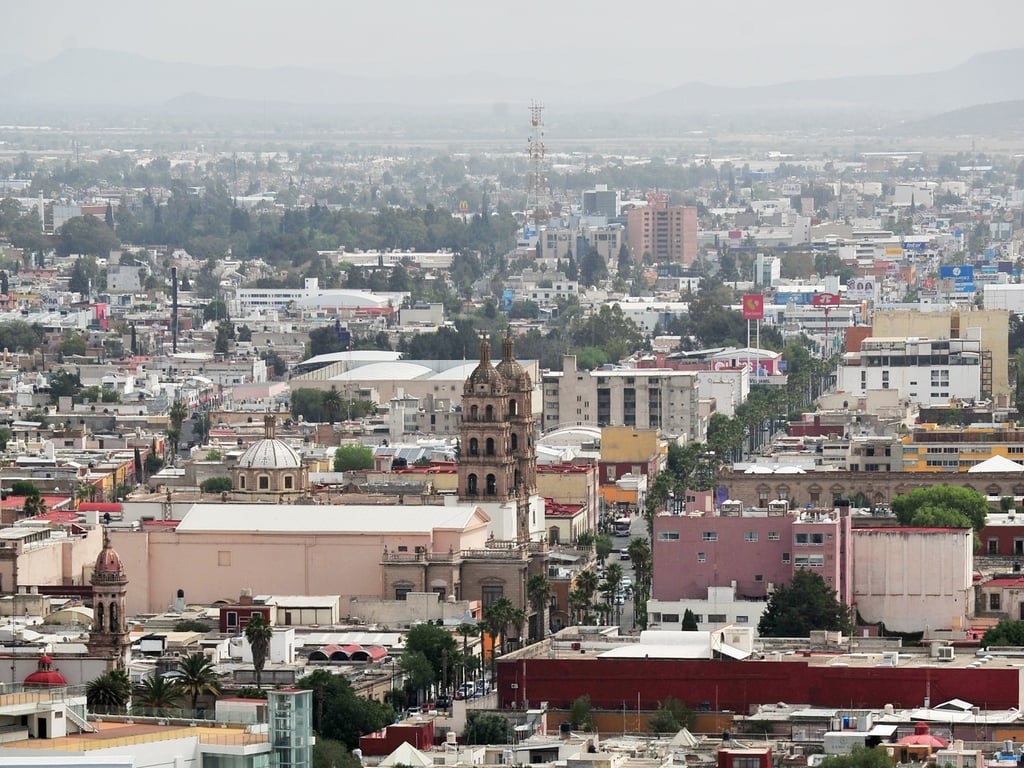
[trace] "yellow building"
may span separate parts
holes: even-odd
[[[639,429],[628,426],[611,426],[602,428],[601,433],[601,462],[634,462],[639,464],[647,462],[654,456],[660,456],[663,452],[667,452],[667,448],[663,448],[659,436],[658,430],[652,429]]]
[[[903,472],[964,472],[986,460],[998,456],[1020,463],[1024,463],[1024,429],[1019,429],[1010,424],[961,426],[941,426],[934,424],[917,425],[910,435],[903,438]]]
[[[884,311],[874,313],[872,320],[872,336],[885,338],[916,337],[936,339],[949,339],[966,338],[968,329],[979,328],[981,332],[982,366],[982,395],[990,394],[997,405],[1003,406],[1009,404],[1011,395],[1008,373],[1008,351],[1009,311],[998,309],[985,310],[973,309],[958,310],[939,312],[925,312],[906,310]]]

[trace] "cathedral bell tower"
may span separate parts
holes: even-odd
[[[126,599],[128,580],[119,556],[112,547],[105,527],[103,548],[97,558],[91,579],[93,600],[94,620],[90,631],[88,645],[90,655],[110,659],[114,669],[126,669],[129,661],[130,642],[126,612]]]

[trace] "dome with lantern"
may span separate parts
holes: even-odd
[[[514,357],[513,343],[510,326],[506,331],[506,335],[503,344],[503,358],[495,368],[498,373],[505,381],[510,390],[518,392],[532,391],[532,382],[530,376],[520,363]]]
[[[491,347],[486,335],[482,340],[480,346],[480,362],[467,379],[464,386],[464,394],[476,394],[495,395],[504,394],[506,389],[504,378],[494,366],[491,361]]]
[[[31,673],[24,679],[24,687],[62,687],[67,686],[67,681],[61,673],[53,669],[53,663],[50,656],[43,654],[38,661],[37,670]]]

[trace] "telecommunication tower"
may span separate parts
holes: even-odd
[[[527,217],[526,228],[529,229],[530,219],[534,219],[534,227],[539,229],[540,219],[548,217],[543,213],[546,204],[547,182],[545,159],[544,130],[543,114],[545,106],[533,100],[530,106],[531,134],[528,140],[528,148],[529,166],[527,190]]]

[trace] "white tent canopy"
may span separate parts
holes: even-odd
[[[432,768],[433,764],[433,760],[424,753],[407,742],[403,742],[389,755],[382,761],[378,764],[381,768],[385,768],[397,766],[410,766],[413,768]]]
[[[1024,472],[1024,466],[1007,458],[1000,455],[996,455],[968,469],[968,473],[991,472]]]

